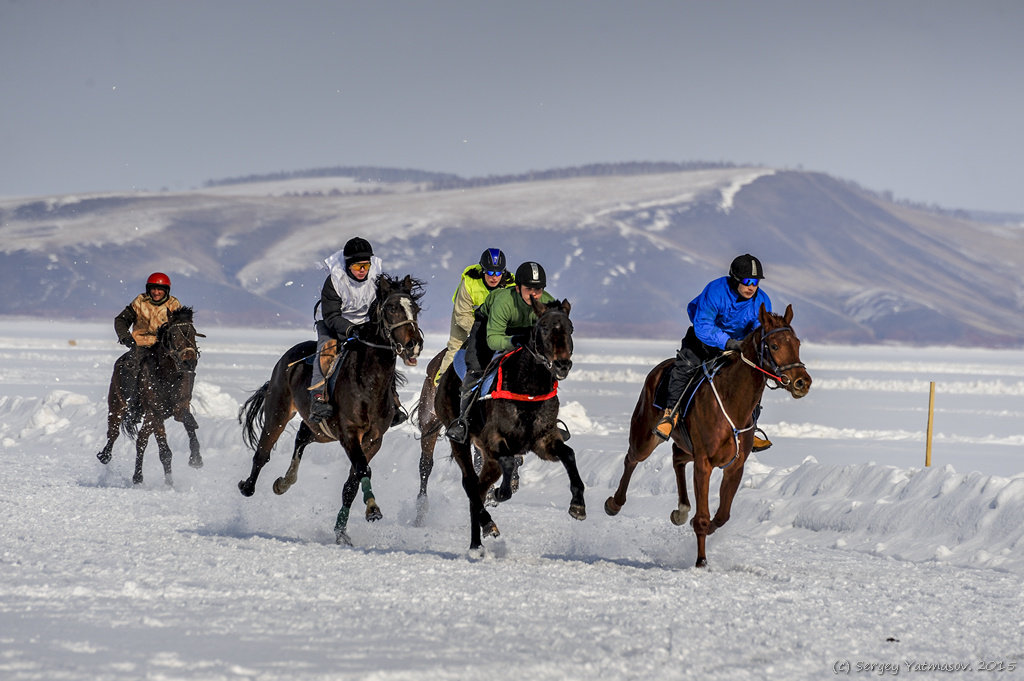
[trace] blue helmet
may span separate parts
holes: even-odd
[[[483,271],[499,271],[504,272],[506,269],[506,258],[504,254],[501,250],[494,248],[489,248],[482,253],[480,257],[479,263]]]

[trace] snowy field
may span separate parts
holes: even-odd
[[[420,446],[409,424],[390,432],[373,463],[374,488],[385,519],[368,525],[357,502],[349,528],[355,548],[335,546],[332,529],[348,464],[338,445],[310,445],[296,486],[284,496],[273,495],[270,484],[287,468],[293,424],[248,500],[235,487],[251,466],[235,416],[243,399],[266,380],[278,356],[304,332],[206,328],[201,353],[194,403],[206,466],[190,470],[186,436],[179,423],[167,423],[174,455],[174,488],[167,488],[151,442],[142,486],[132,487],[133,443],[121,438],[107,467],[95,460],[105,434],[105,394],[117,347],[111,326],[0,321],[0,679],[404,680],[693,679],[824,679],[835,675],[949,678],[986,670],[982,678],[1020,678],[1024,668],[1024,351],[804,346],[802,355],[815,382],[807,398],[795,401],[782,391],[766,393],[762,424],[776,446],[751,458],[728,525],[708,539],[709,570],[696,570],[693,530],[669,523],[675,492],[667,445],[639,467],[622,514],[608,518],[601,507],[619,479],[631,411],[646,371],[675,350],[675,342],[576,339],[575,369],[561,385],[562,410],[587,488],[588,519],[570,519],[568,482],[561,467],[528,457],[519,494],[492,512],[503,534],[486,542],[483,560],[470,559],[468,509],[457,469],[439,444],[426,526],[413,526]],[[924,468],[929,381],[936,381],[933,466]],[[409,373],[402,401],[413,406],[425,363]],[[445,338],[429,337],[424,359],[439,350]]]

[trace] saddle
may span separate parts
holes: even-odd
[[[727,357],[722,354],[701,364],[698,371],[694,373],[680,398],[679,420],[678,427],[686,446],[692,449],[692,440],[685,423],[685,418],[691,408],[694,395],[699,387],[705,382],[716,375],[726,365]],[[656,387],[652,406],[659,411],[672,408],[677,405],[668,404],[668,389],[671,372],[671,364],[668,370],[663,372]]]
[[[523,349],[518,347],[506,353],[496,352],[486,368],[483,376],[476,387],[480,399],[506,399],[520,401],[541,401],[553,398],[557,393],[559,382],[555,381],[552,390],[548,393],[540,395],[527,395],[510,391],[504,385],[503,379],[502,364],[510,357]],[[455,353],[452,364],[460,380],[464,381],[468,370],[465,361],[465,351],[464,347]]]

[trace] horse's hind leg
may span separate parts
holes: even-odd
[[[138,485],[142,484],[144,479],[143,474],[143,467],[144,453],[147,448],[149,437],[156,431],[149,415],[146,415],[138,433],[136,437],[136,455],[135,468],[133,476],[133,484]]]
[[[421,426],[422,435],[420,440],[421,452],[419,468],[420,487],[416,502],[417,510],[414,526],[423,526],[428,509],[427,492],[427,486],[434,464],[434,451],[439,434],[440,421],[434,418]],[[421,410],[423,405],[421,400]]]
[[[154,430],[155,437],[158,445],[159,459],[163,467],[165,479],[164,480],[167,486],[173,486],[172,469],[172,452],[169,446],[164,425],[162,421],[157,421]]]
[[[731,510],[731,505],[743,476],[744,465],[741,461],[736,463],[724,469],[719,491],[719,506],[709,526],[708,534],[725,525],[730,518]]]
[[[607,514],[613,516],[619,512],[627,500],[627,491],[633,473],[637,465],[648,458],[658,444],[657,438],[653,435],[648,433],[638,438],[639,442],[635,444],[633,435],[631,431],[631,440],[629,448],[624,459],[624,469],[615,493],[606,500],[604,507]],[[640,430],[634,426],[633,431]]]
[[[314,438],[314,434],[305,421],[301,421],[296,437],[291,462],[285,475],[276,479],[273,485],[273,490],[275,494],[281,495],[288,491],[293,484],[297,481],[297,475],[304,449]]]
[[[289,410],[283,417],[274,418],[272,423],[265,425],[262,431],[253,456],[252,469],[248,478],[238,483],[239,489],[243,495],[248,497],[254,494],[256,482],[262,469],[269,461],[271,451],[285,429],[292,415]]]
[[[672,461],[676,478],[678,494],[677,509],[672,511],[670,515],[670,519],[672,523],[678,526],[684,525],[688,519],[691,508],[687,493],[685,473],[686,465],[692,458],[683,450],[677,445],[674,442],[672,448],[673,454]]]

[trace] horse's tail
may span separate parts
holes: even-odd
[[[141,400],[137,399],[131,399],[126,401],[125,409],[123,418],[121,422],[121,429],[124,434],[132,439],[136,439],[138,434],[138,427],[142,417],[143,410]]]
[[[254,452],[258,446],[259,432],[263,428],[264,418],[263,408],[270,385],[270,381],[268,381],[248,398],[239,411],[238,420],[243,426],[243,440]]]

